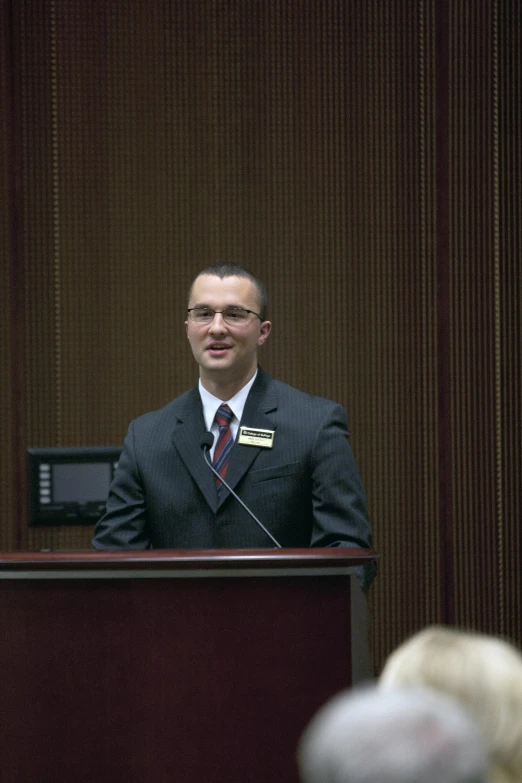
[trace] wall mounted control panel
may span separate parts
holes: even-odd
[[[95,524],[104,513],[109,490],[121,452],[121,447],[27,448],[29,495],[29,525],[58,525]]]

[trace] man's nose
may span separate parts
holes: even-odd
[[[209,330],[213,333],[222,333],[227,331],[227,325],[223,318],[222,313],[216,312],[212,321],[210,325]]]

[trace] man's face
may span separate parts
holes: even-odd
[[[250,314],[246,323],[239,325],[228,325],[220,313],[217,313],[210,324],[198,324],[188,318],[185,324],[186,332],[195,358],[200,367],[200,374],[203,381],[207,378],[218,382],[244,378],[246,383],[252,376],[257,366],[257,349],[267,340],[272,324],[268,321],[262,322],[257,316]],[[222,278],[212,275],[200,275],[194,282],[190,296],[189,307],[207,307],[217,311],[230,307],[240,307],[259,312],[260,306],[255,285],[249,278],[234,276]]]

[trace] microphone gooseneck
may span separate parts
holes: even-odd
[[[278,549],[283,547],[259,520],[243,501],[219,474],[212,464],[209,458],[208,453],[214,442],[214,437],[211,432],[207,431],[202,438],[200,446],[201,445],[205,461],[214,474],[228,490],[231,494],[242,506],[257,524],[273,542]]]

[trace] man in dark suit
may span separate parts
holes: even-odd
[[[157,411],[147,413],[131,423],[109,495],[106,513],[96,526],[92,545],[97,549],[194,548],[264,548],[273,546],[273,539],[284,547],[334,546],[371,547],[371,536],[365,492],[350,448],[346,413],[339,404],[304,393],[272,378],[258,366],[258,350],[270,335],[271,323],[266,318],[267,295],[263,283],[241,267],[233,264],[221,264],[202,270],[191,286],[185,329],[200,372],[199,384]],[[203,453],[205,434],[210,431],[214,437],[210,455],[222,477],[261,521],[260,527],[206,464]],[[367,568],[366,584],[372,578]]]

